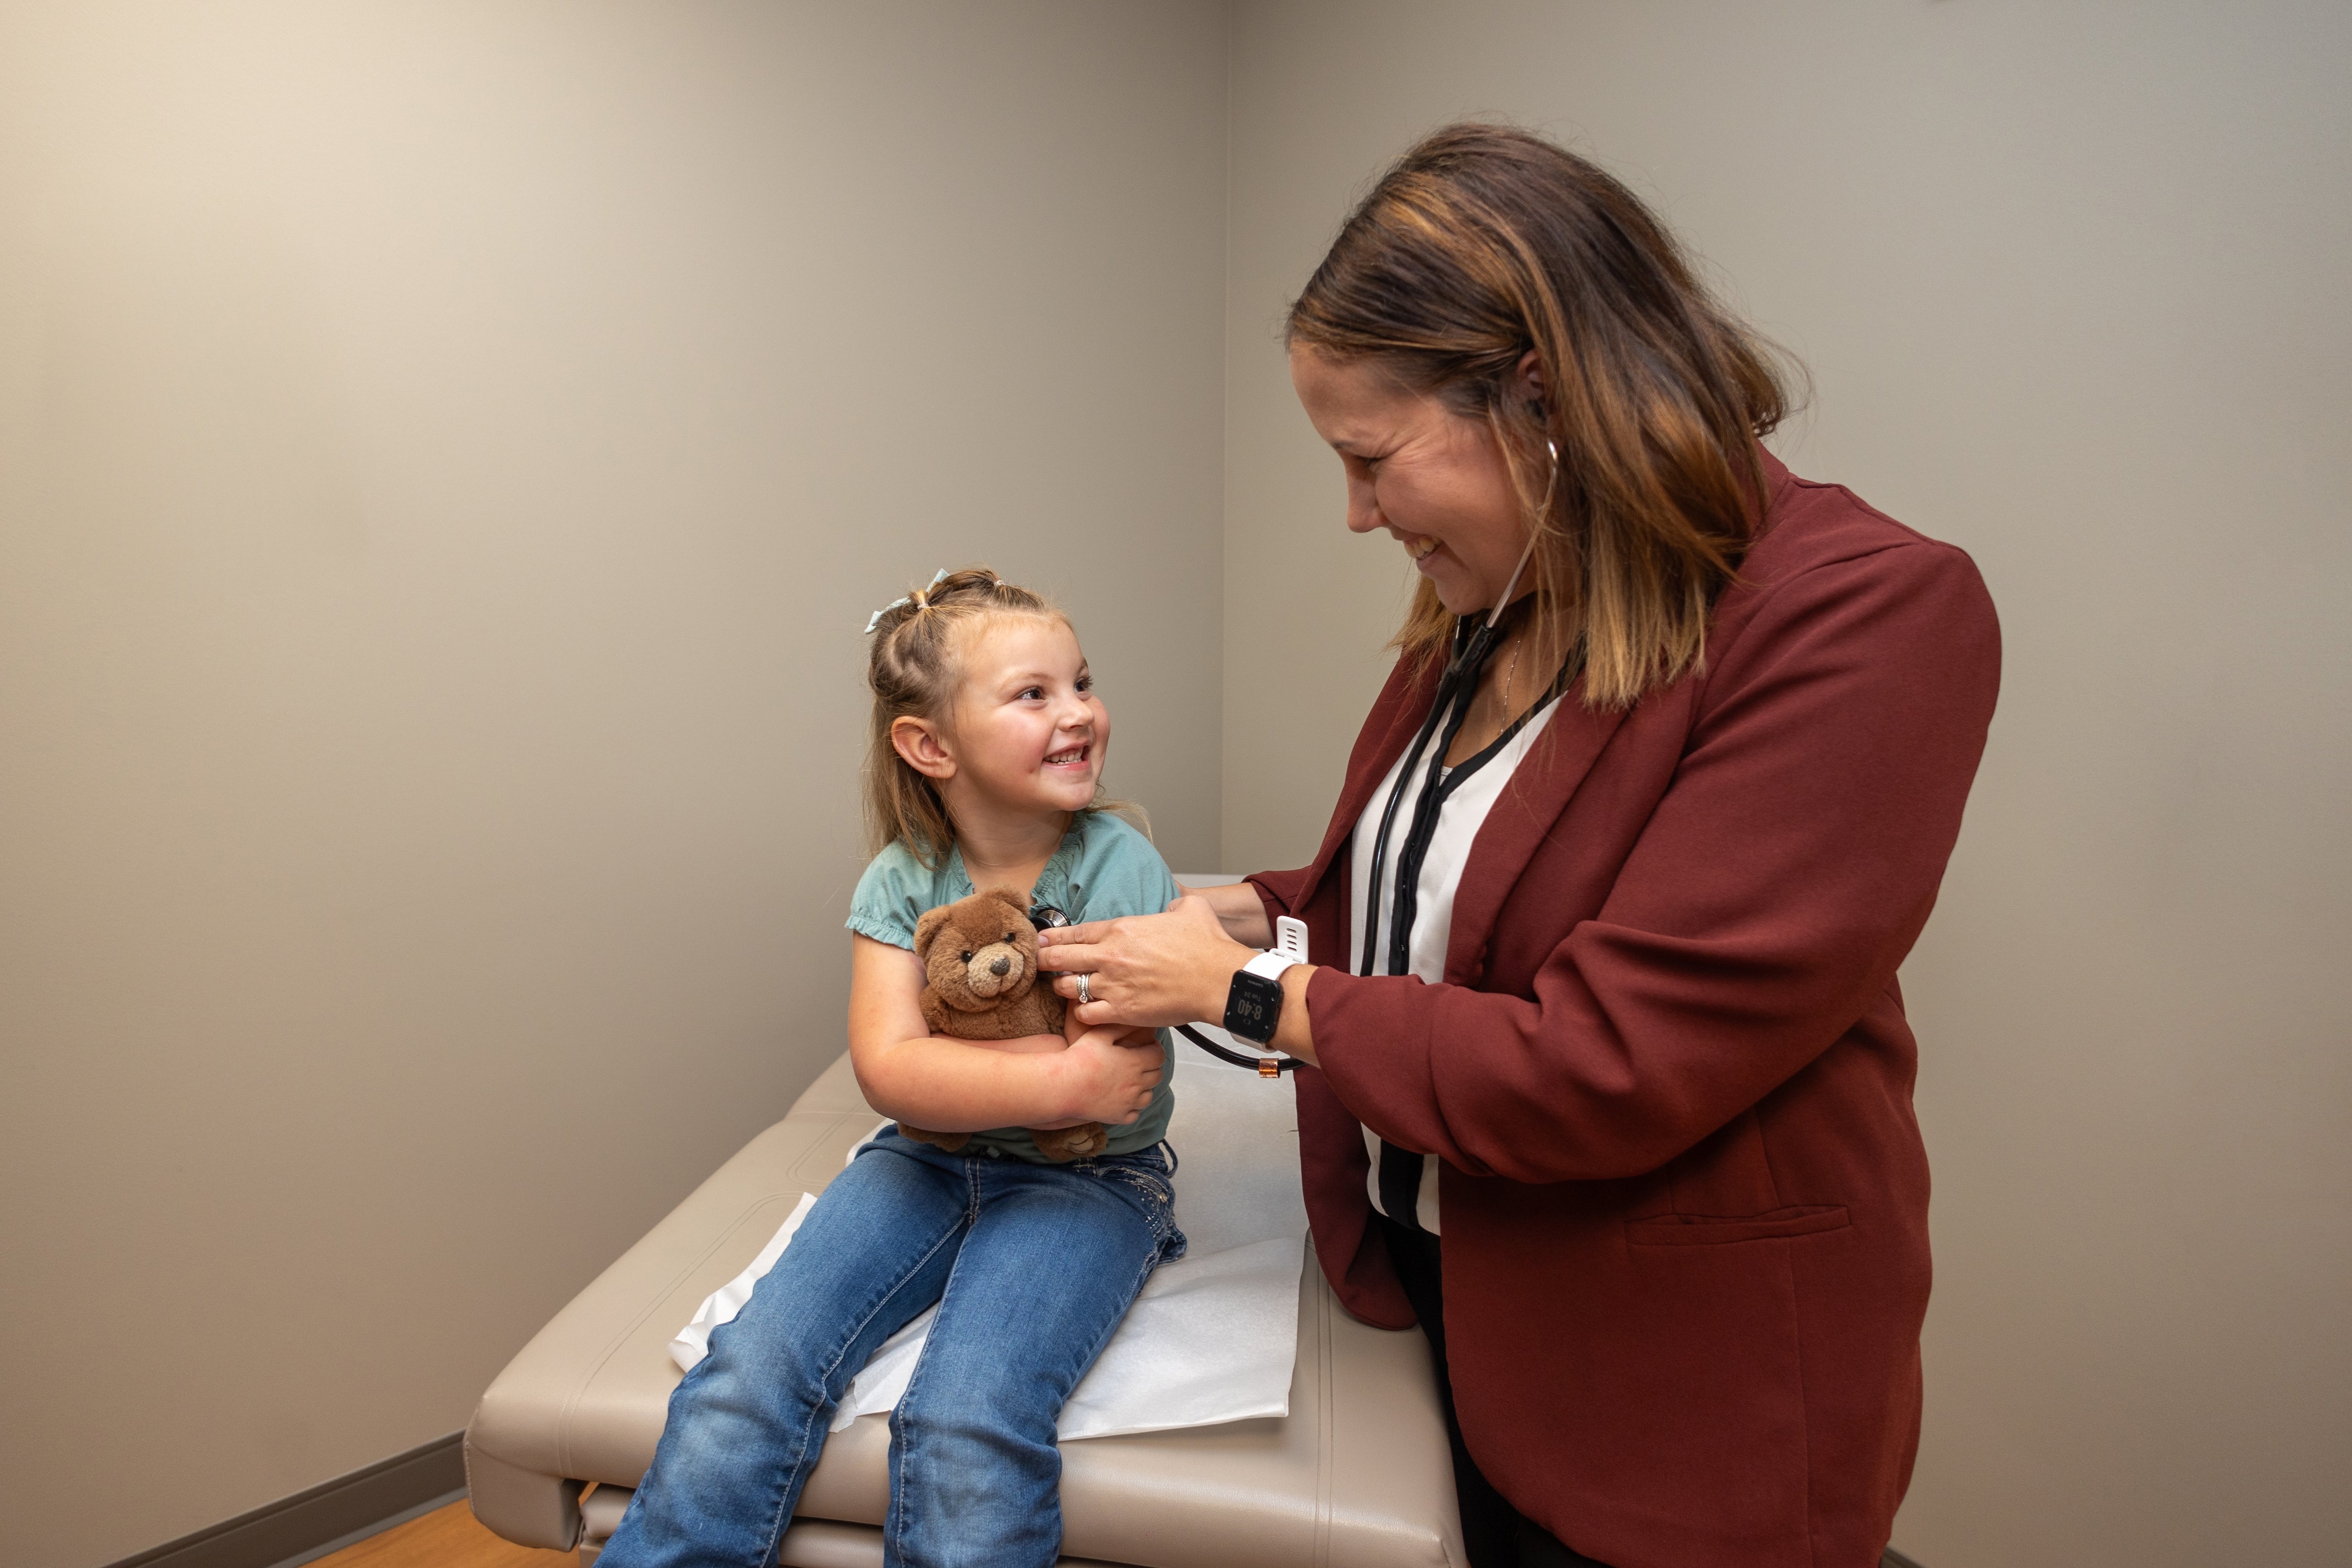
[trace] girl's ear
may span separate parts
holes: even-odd
[[[944,743],[937,725],[930,721],[911,716],[902,716],[893,721],[889,733],[893,749],[900,758],[918,772],[938,782],[953,777],[958,765]]]

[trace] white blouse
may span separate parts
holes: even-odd
[[[1479,828],[1517,767],[1547,727],[1557,708],[1558,698],[1548,699],[1510,737],[1461,764],[1469,773],[1445,795],[1417,880],[1417,900],[1405,970],[1390,968],[1396,864],[1428,771],[1425,750],[1391,826],[1387,861],[1379,889],[1369,889],[1375,837],[1405,758],[1400,757],[1373,793],[1352,834],[1348,972],[1358,973],[1410,973],[1433,984],[1442,980],[1451,932],[1452,908],[1458,881]],[[1438,1159],[1421,1154],[1416,1214],[1389,1216],[1439,1233]],[[1381,1193],[1383,1142],[1367,1127],[1362,1131],[1371,1163],[1366,1184],[1375,1211],[1390,1215]],[[1372,967],[1364,966],[1362,952],[1367,890],[1375,895],[1381,914],[1379,951]],[[1457,771],[1450,767],[1441,773],[1441,785]]]

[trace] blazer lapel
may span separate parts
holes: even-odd
[[[1623,720],[1624,710],[1594,711],[1581,705],[1581,678],[1558,699],[1559,710],[1498,796],[1475,838],[1456,889],[1448,942],[1445,979],[1448,984],[1471,984],[1480,976],[1490,938],[1503,903]]]

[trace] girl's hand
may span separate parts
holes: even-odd
[[[1108,1023],[1156,1027],[1222,1017],[1233,975],[1253,956],[1253,951],[1232,938],[1208,898],[1190,894],[1174,901],[1166,914],[1124,918],[1047,930],[1040,933],[1040,968],[1065,972],[1054,984],[1058,994],[1070,1000],[1069,1016],[1089,1028]],[[1088,975],[1089,1002],[1078,1003],[1078,973]]]
[[[1164,1057],[1156,1037],[1150,1032],[1107,1026],[1085,1030],[1056,1060],[1065,1072],[1070,1098],[1068,1117],[1045,1125],[1063,1126],[1095,1121],[1108,1125],[1131,1125],[1149,1105],[1163,1073]],[[1120,1043],[1140,1034],[1139,1043]]]

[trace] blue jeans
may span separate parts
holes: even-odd
[[[606,1548],[598,1568],[769,1568],[849,1382],[883,1342],[936,1301],[940,1309],[891,1424],[890,1506],[884,1536],[888,1568],[1050,1568],[1061,1548],[1057,1415],[1155,1267],[1185,1250],[1172,1216],[1172,1163],[1164,1148],[1054,1166],[946,1153],[890,1131],[865,1145],[824,1194],[737,1318],[712,1333],[708,1354],[675,1389],[654,1462]]]

